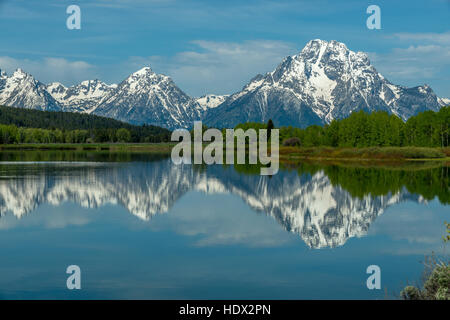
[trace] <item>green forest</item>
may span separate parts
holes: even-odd
[[[439,112],[429,111],[421,112],[415,116],[411,117],[405,122],[395,115],[380,111],[371,113],[367,113],[363,111],[353,113],[347,118],[340,120],[333,120],[329,125],[321,126],[315,125],[302,129],[291,127],[280,127],[280,141],[285,145],[310,147],[319,146],[342,147],[373,147],[396,146],[439,147],[449,147],[450,106],[440,108]]]
[[[429,111],[422,112],[410,118],[405,122],[397,116],[380,111],[369,113],[362,111],[353,113],[347,118],[333,121],[323,126],[315,125],[303,129],[290,126],[284,127],[279,127],[280,141],[285,146],[318,147],[318,146],[359,148],[364,147],[412,146],[419,147],[449,147],[450,106],[440,108],[439,112]],[[116,120],[93,115],[76,113],[43,111],[5,107],[0,107],[0,144],[29,143],[69,143],[140,142],[153,143],[170,141],[171,130],[155,126],[149,125],[136,126]],[[251,128],[258,129],[267,128],[269,123],[270,128],[277,128],[270,119],[268,124],[260,123],[248,123],[240,124],[235,127],[245,129]]]
[[[449,147],[450,106],[440,108],[439,112],[429,111],[422,112],[410,118],[405,122],[397,116],[383,111],[369,113],[362,111],[352,113],[349,117],[339,120],[334,120],[329,124],[323,126],[313,125],[303,129],[290,126],[278,127],[280,140],[284,146],[319,147],[348,147],[352,148],[373,147],[387,147],[391,146],[400,147],[404,146],[427,147]],[[251,128],[256,130],[266,128],[273,121],[269,120],[268,124],[248,122],[237,125],[235,129],[240,128],[244,130]]]
[[[169,141],[171,132],[167,129],[151,125],[147,125],[137,126],[109,118],[86,114],[63,112],[43,111],[0,106],[0,144],[29,143],[93,143],[116,142],[148,142],[153,143]]]

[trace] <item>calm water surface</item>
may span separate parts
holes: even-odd
[[[174,166],[168,158],[140,155],[81,155],[53,156],[49,152],[45,157],[11,156],[2,155],[0,165],[0,299],[82,298],[93,299],[127,298],[146,299],[354,299],[383,299],[387,296],[394,298],[405,284],[419,280],[424,256],[434,251],[443,252],[444,221],[449,219],[449,168],[444,165],[414,165],[410,168],[369,168],[365,167],[305,164],[292,165],[271,177],[258,176],[259,169],[250,167],[198,166]],[[368,290],[366,286],[366,267],[373,264],[379,265],[382,273],[382,290]],[[66,266],[79,264],[82,274],[82,290],[66,289]]]

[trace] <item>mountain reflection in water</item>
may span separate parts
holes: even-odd
[[[387,207],[406,200],[420,203],[424,203],[437,197],[442,204],[448,204],[450,199],[449,182],[449,168],[444,165],[428,168],[399,169],[389,168],[345,167],[334,165],[299,164],[290,168],[282,168],[275,176],[261,176],[252,172],[260,172],[251,167],[173,165],[170,159],[162,157],[152,159],[121,156],[135,161],[115,162],[106,162],[96,159],[90,162],[65,162],[25,163],[3,162],[0,166],[0,215],[12,214],[19,219],[45,202],[56,206],[68,201],[91,209],[109,204],[116,204],[124,207],[132,214],[143,220],[150,220],[154,215],[167,213],[184,194],[193,190],[209,194],[227,193],[239,196],[255,211],[263,213],[275,219],[285,230],[299,235],[310,248],[318,248],[342,246],[350,238],[365,235],[370,225]]]

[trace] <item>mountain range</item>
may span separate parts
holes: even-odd
[[[70,87],[57,83],[44,84],[19,68],[10,76],[0,70],[0,104],[15,107],[54,111],[65,111],[89,113],[108,117],[136,124],[153,124],[171,129],[180,128],[191,128],[194,120],[201,120],[209,126],[224,127],[233,127],[239,123],[251,121],[264,122],[271,118],[277,126],[286,125],[305,127],[309,125],[330,123],[334,119],[346,118],[353,111],[363,110],[368,111],[382,110],[396,115],[405,120],[421,111],[430,110],[436,111],[442,106],[450,103],[450,99],[439,98],[428,85],[408,88],[391,83],[372,66],[366,53],[350,51],[345,44],[335,41],[315,40],[309,41],[299,54],[286,57],[273,71],[255,76],[242,90],[230,95],[208,95],[198,98],[190,97],[177,86],[170,77],[153,72],[150,67],[145,67],[133,73],[120,83],[109,85],[99,80],[88,80]]]

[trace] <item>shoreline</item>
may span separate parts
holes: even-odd
[[[341,161],[374,161],[378,162],[393,161],[399,162],[408,161],[450,161],[450,147],[445,148],[413,147],[364,147],[360,148],[330,147],[294,147],[280,146],[279,151],[280,162],[287,162],[301,160],[328,161],[338,160]],[[58,143],[52,144],[18,144],[0,145],[0,152],[45,152],[56,151],[89,152],[120,152],[169,153],[176,143],[172,142],[164,143],[107,143],[85,144],[73,144],[69,143],[65,144]]]

